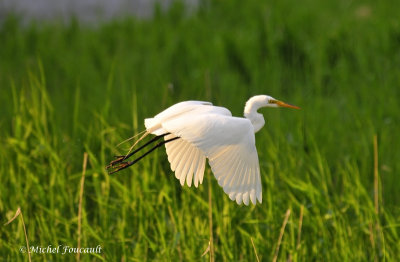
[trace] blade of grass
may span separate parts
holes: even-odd
[[[25,223],[23,217],[23,216],[22,212],[19,206],[18,208],[13,218],[12,218],[6,223],[3,225],[5,226],[9,224],[13,221],[20,215],[21,217],[22,222],[24,231],[25,238],[26,242],[28,257],[29,262],[31,262],[31,257],[30,252],[31,254],[30,250],[28,238]]]
[[[281,228],[280,233],[277,244],[275,251],[275,253],[272,261],[275,262],[277,261],[279,250],[283,236],[285,228],[289,218],[291,211],[289,208],[286,212],[284,220]]]
[[[78,235],[77,246],[78,250],[80,249],[81,245],[81,226],[82,210],[83,194],[84,190],[85,172],[86,174],[87,162],[88,155],[85,151],[84,155],[83,164],[82,176],[80,186],[79,204],[78,213],[78,229],[77,233]],[[80,252],[77,252],[77,261],[80,261]]]
[[[210,241],[209,245],[210,249],[210,262],[214,262],[214,252],[213,233],[213,229],[212,210],[212,196],[211,179],[212,173],[208,170],[208,195],[209,199],[208,200],[209,207],[208,211],[209,225]]]
[[[376,221],[375,228],[376,233],[375,235],[377,238],[377,246],[379,251],[378,256],[383,255],[381,254],[385,255],[384,240],[384,236],[381,229],[380,222],[379,201],[379,194],[382,192],[379,192],[379,179],[380,181],[378,166],[378,143],[377,136],[375,133],[373,143],[374,141],[374,209],[376,217]]]
[[[299,228],[298,234],[297,243],[296,249],[299,250],[301,243],[301,235],[303,219],[304,207],[302,204],[300,210],[300,215],[298,228]]]
[[[379,212],[379,183],[378,164],[378,148],[377,135],[374,135],[374,201],[375,213],[378,218]]]
[[[257,262],[260,262],[257,252],[257,251],[252,238],[250,238],[251,240],[252,245],[255,253]]]

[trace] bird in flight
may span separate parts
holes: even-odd
[[[267,95],[259,95],[250,98],[246,103],[244,111],[244,118],[232,116],[231,112],[223,107],[213,106],[211,102],[195,101],[187,101],[178,103],[166,109],[152,118],[145,119],[145,132],[132,147],[149,134],[156,135],[151,140],[126,155],[118,156],[105,168],[111,173],[118,172],[136,163],[160,146],[165,145],[169,163],[177,179],[179,179],[182,186],[186,183],[190,187],[193,182],[196,188],[203,181],[206,159],[207,158],[212,171],[221,186],[230,199],[238,203],[248,205],[250,200],[253,204],[262,201],[262,189],[258,156],[255,144],[255,134],[265,125],[264,116],[256,111],[263,107],[284,107],[296,109],[300,109],[299,107],[285,103]],[[127,161],[127,159],[140,152],[150,145],[156,143],[151,149],[132,161]]]

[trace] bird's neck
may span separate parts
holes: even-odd
[[[261,96],[257,96],[250,98],[246,103],[245,109],[244,110],[244,114],[245,118],[249,119],[251,122],[253,126],[255,134],[257,132],[264,126],[265,122],[263,115],[257,112],[258,109],[266,105],[265,104],[265,103]]]

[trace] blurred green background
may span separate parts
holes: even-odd
[[[102,254],[81,254],[82,261],[208,261],[211,253],[202,256],[210,240],[209,193],[211,188],[213,249],[216,261],[244,261],[273,260],[286,210],[291,210],[279,249],[277,261],[398,261],[400,257],[400,186],[399,182],[400,114],[400,6],[394,1],[251,1],[201,1],[195,10],[187,11],[183,3],[175,2],[165,12],[155,6],[154,16],[146,19],[125,18],[89,25],[74,19],[67,23],[39,22],[21,23],[19,17],[10,15],[0,25],[0,216],[3,225],[21,206],[31,246],[77,246],[78,205],[84,151],[89,154],[83,193],[81,247],[103,246]],[[246,100],[256,94],[266,94],[301,107],[302,111],[261,109],[267,124],[256,136],[263,186],[263,203],[255,206],[240,206],[229,200],[207,168],[203,185],[198,188],[181,187],[170,168],[164,148],[143,160],[140,164],[115,175],[108,175],[104,167],[117,154],[125,153],[131,144],[116,145],[144,129],[143,119],[154,115],[173,104],[185,100],[205,100],[230,109],[233,114],[241,117]],[[28,255],[19,253],[19,247],[25,245],[23,226],[19,219],[6,226],[0,226],[0,255],[6,261],[26,261]],[[60,261],[76,259],[74,254],[31,254],[34,260]],[[379,183],[378,191],[374,190],[374,135],[377,135]],[[379,197],[378,208],[374,202],[376,192]]]

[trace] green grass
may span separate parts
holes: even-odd
[[[94,26],[83,25],[73,21],[67,25],[35,23],[23,26],[12,16],[0,26],[0,221],[4,225],[20,206],[22,210],[31,246],[77,246],[78,208],[84,151],[89,154],[83,196],[81,246],[86,247],[103,246],[99,256],[81,254],[82,261],[207,261],[209,254],[201,257],[209,243],[208,188],[212,189],[213,240],[216,261],[255,261],[256,257],[251,238],[262,262],[273,259],[286,210],[291,210],[279,250],[279,261],[400,261],[400,185],[399,181],[400,115],[400,35],[399,6],[389,1],[362,1],[297,2],[285,0],[261,3],[257,1],[203,2],[197,11],[187,14],[181,4],[176,4],[165,14],[158,11],[153,19],[140,21],[128,18]],[[159,150],[130,169],[114,175],[108,175],[104,167],[118,153],[125,153],[130,143],[117,148],[118,143],[144,129],[143,119],[154,115],[174,103],[185,100],[207,100],[230,109],[234,115],[241,115],[247,98],[257,94],[267,94],[302,107],[302,111],[261,109],[268,123],[256,136],[263,186],[263,204],[254,206],[240,206],[228,199],[207,168],[204,183],[198,188],[181,187],[171,171],[164,150]],[[18,251],[25,243],[23,227],[18,218],[7,226],[0,226],[0,256],[6,261],[27,261],[27,255]],[[373,137],[378,136],[379,174],[379,214],[374,213],[374,163]],[[32,254],[33,261],[54,261],[75,260],[75,255],[47,254]],[[304,208],[300,240],[298,244],[300,212]]]

